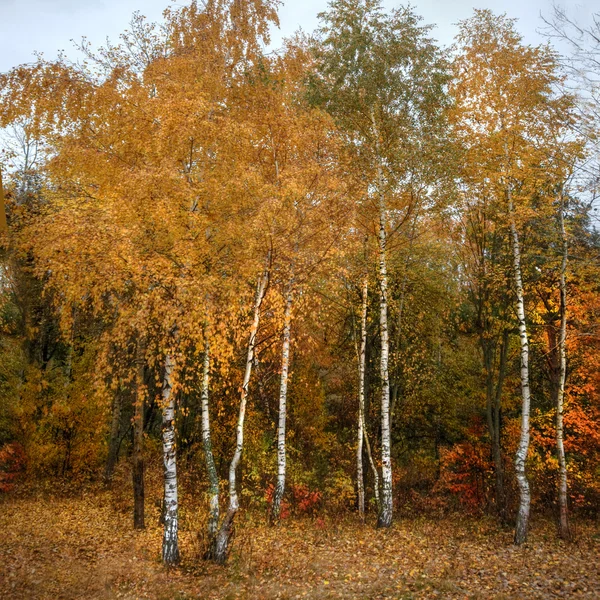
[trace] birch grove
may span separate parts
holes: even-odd
[[[381,509],[378,522],[381,527],[390,527],[393,515],[392,464],[392,442],[390,428],[390,405],[387,254],[388,227],[399,230],[413,208],[406,198],[415,196],[406,189],[407,182],[420,177],[410,158],[419,146],[424,160],[421,167],[425,167],[428,145],[424,130],[435,130],[443,110],[443,62],[410,9],[398,10],[389,15],[382,15],[378,3],[340,2],[331,3],[331,12],[322,14],[321,45],[317,51],[319,71],[314,81],[314,98],[332,114],[348,137],[348,153],[357,158],[355,175],[367,181],[377,207],[376,214],[365,217],[377,223],[378,254],[377,267],[379,284],[380,312],[381,455],[382,473]],[[423,92],[414,104],[408,99],[417,88]],[[337,61],[340,53],[350,58],[345,63]],[[420,116],[417,120],[407,117],[413,111]],[[390,222],[389,215],[393,211],[394,215],[403,214]],[[359,212],[367,208],[359,206]],[[403,76],[410,71],[410,77]]]
[[[162,494],[162,562],[169,566],[198,557],[224,565],[232,554],[236,528],[266,520],[282,539],[294,519],[328,543],[336,516],[350,512],[365,527],[391,528],[398,514],[402,524],[416,514],[475,519],[486,513],[515,529],[514,544],[528,541],[530,517],[557,517],[559,537],[574,539],[570,518],[597,515],[600,370],[596,316],[600,310],[596,268],[600,242],[592,219],[597,183],[581,133],[583,104],[567,90],[560,59],[550,47],[526,45],[513,19],[480,9],[461,23],[453,49],[443,49],[411,6],[388,10],[377,0],[330,0],[312,36],[296,35],[272,53],[269,36],[278,22],[276,0],[208,0],[166,10],[162,24],[149,24],[138,14],[121,42],[95,50],[83,44],[85,62],[41,60],[0,75],[0,127],[19,131],[28,144],[6,147],[0,155],[0,263],[0,492],[22,453],[22,477],[72,477],[75,484],[101,479],[105,494],[118,495],[131,527],[152,533]],[[252,535],[235,543],[235,569],[243,556],[252,559]],[[186,532],[196,529],[193,552]],[[29,143],[39,152],[31,163]]]
[[[552,86],[561,80],[554,59],[547,48],[531,48],[523,45],[510,20],[494,21],[490,12],[477,11],[475,17],[463,25],[463,52],[457,60],[456,69],[465,77],[455,85],[453,93],[457,99],[457,131],[462,138],[467,156],[480,157],[486,170],[466,170],[466,181],[488,191],[499,211],[504,204],[506,213],[506,237],[512,260],[512,284],[519,337],[520,359],[521,407],[520,439],[515,457],[515,475],[518,483],[519,501],[514,541],[521,545],[527,538],[531,496],[527,465],[530,442],[531,381],[529,334],[526,316],[526,303],[523,270],[523,249],[519,229],[527,225],[532,209],[530,203],[535,191],[544,185],[547,174],[544,168],[553,169],[551,154],[559,131],[567,131],[573,99],[567,94],[554,95]],[[521,64],[523,68],[519,77],[501,77],[499,73],[512,69],[511,64]],[[553,195],[542,195],[544,212],[552,214]],[[568,142],[563,142],[560,151],[565,156],[578,150]],[[488,181],[483,180],[486,171],[490,176]],[[496,184],[488,188],[490,180]]]

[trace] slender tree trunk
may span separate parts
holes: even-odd
[[[6,215],[5,204],[5,199],[2,181],[2,170],[0,167],[0,234],[8,231]]]
[[[386,249],[385,217],[382,211],[380,222],[380,257],[379,261],[380,271],[380,326],[381,348],[381,363],[380,367],[382,392],[381,400],[382,456],[382,507],[378,522],[379,527],[387,527],[391,526],[393,514],[393,501],[392,478],[390,418],[390,390],[388,365],[389,359],[388,321],[387,280]]]
[[[513,252],[514,277],[517,297],[517,312],[521,352],[521,366],[520,370],[522,395],[522,408],[520,440],[515,458],[515,471],[519,489],[519,506],[516,524],[514,540],[515,544],[519,545],[527,541],[528,525],[531,498],[529,483],[526,472],[526,463],[530,438],[530,426],[529,422],[530,414],[529,357],[528,337],[525,314],[524,295],[521,268],[521,258],[519,238],[516,226],[511,191],[507,189],[509,208],[510,228],[512,240]]]
[[[172,565],[179,562],[178,534],[178,501],[176,455],[175,416],[175,397],[172,391],[173,384],[172,377],[175,364],[172,355],[168,354],[165,360],[165,369],[162,392],[163,414],[162,425],[164,472],[164,530],[162,550],[162,559],[165,564]]]
[[[374,496],[378,515],[381,511],[381,505],[379,477],[379,472],[374,460],[368,435],[366,428],[366,419],[363,414],[363,426],[364,438],[367,454],[373,477]]]
[[[377,174],[377,184],[379,200],[379,272],[380,294],[380,323],[381,357],[380,369],[381,381],[381,393],[382,479],[382,499],[381,508],[378,520],[378,527],[391,527],[393,515],[393,499],[391,453],[390,412],[389,352],[388,309],[388,292],[386,246],[386,209],[384,187],[384,176],[379,145],[379,133],[375,118],[372,112],[371,116],[378,157]]]
[[[209,404],[209,384],[210,362],[210,344],[205,331],[205,344],[203,362],[203,373],[201,390],[202,416],[202,435],[206,466],[209,480],[209,506],[208,529],[208,547],[205,558],[209,559],[214,559],[215,555],[215,545],[220,513],[219,502],[219,479],[213,456],[210,425]]]
[[[366,317],[368,305],[368,277],[366,274],[363,282],[361,316],[361,341],[360,350],[355,338],[356,351],[359,367],[359,410],[357,456],[357,485],[359,493],[359,513],[364,521],[365,494],[364,489],[364,474],[362,458],[363,441],[366,448],[368,461],[372,471],[374,484],[374,495],[378,515],[381,510],[381,505],[379,489],[379,473],[374,461],[368,436],[366,424],[367,373],[366,366],[367,345],[368,341]]]
[[[117,390],[113,399],[111,424],[108,454],[104,472],[104,481],[107,485],[112,479],[118,458],[120,443],[121,415],[122,407],[122,394],[121,383],[119,383],[119,389]]]
[[[280,385],[279,404],[278,437],[278,451],[277,455],[278,471],[278,477],[273,500],[272,517],[274,522],[279,521],[281,504],[285,488],[286,468],[286,427],[287,405],[287,393],[290,349],[291,329],[291,316],[293,296],[292,295],[292,284],[290,283],[286,296],[286,302],[284,314],[283,343],[282,341],[282,365]]]
[[[144,383],[145,365],[145,353],[146,347],[145,340],[140,338],[137,345],[136,366],[135,396],[134,403],[133,432],[133,454],[132,458],[133,466],[132,472],[133,480],[134,502],[134,529],[143,529],[145,526],[144,515],[144,500],[145,496],[144,483],[143,433],[144,427],[144,413],[145,387]]]
[[[229,502],[228,509],[217,535],[215,551],[215,560],[219,563],[224,563],[227,558],[234,519],[239,507],[239,501],[237,493],[236,472],[243,450],[245,413],[254,356],[256,340],[260,319],[260,310],[267,288],[269,277],[269,267],[268,264],[258,281],[254,305],[253,318],[247,352],[246,366],[241,393],[238,420],[236,431],[236,446],[229,470]]]
[[[258,356],[255,355],[254,360],[254,369],[256,373],[257,381],[258,385],[259,395],[263,403],[263,407],[265,412],[266,417],[270,420],[271,414],[269,399],[269,395],[265,393],[263,377],[259,374],[261,369],[260,361],[258,360]]]
[[[564,444],[563,409],[566,377],[566,344],[567,322],[567,301],[566,278],[568,255],[568,244],[564,222],[564,201],[561,194],[560,212],[559,216],[560,232],[562,240],[562,257],[560,275],[560,315],[559,352],[560,358],[559,383],[557,396],[556,417],[556,438],[559,472],[558,498],[559,502],[559,536],[565,539],[571,539],[571,534],[568,517],[568,490],[567,471]]]
[[[358,430],[357,459],[357,477],[358,499],[358,506],[360,518],[364,521],[365,515],[365,499],[364,484],[363,461],[363,442],[365,434],[365,378],[366,356],[367,328],[368,290],[368,278],[366,275],[363,280],[362,291],[361,324],[361,340],[359,356],[359,407]]]
[[[497,378],[494,386],[495,374],[495,366],[494,353],[491,340],[486,340],[482,332],[480,341],[483,352],[486,375],[486,417],[490,435],[492,459],[494,463],[495,479],[495,502],[496,510],[501,521],[504,522],[506,515],[506,508],[504,484],[504,471],[501,448],[501,433],[500,410],[502,389],[505,375],[508,345],[508,330],[502,332],[502,339],[500,343],[500,355]]]

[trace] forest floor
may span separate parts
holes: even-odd
[[[597,523],[587,522],[577,524],[577,541],[567,544],[557,540],[552,522],[534,521],[529,542],[518,549],[511,544],[511,531],[499,529],[493,520],[446,519],[400,519],[388,532],[356,523],[355,517],[291,520],[274,529],[241,516],[230,561],[223,567],[201,561],[196,519],[184,511],[181,516],[181,567],[166,570],[160,563],[161,529],[157,522],[158,508],[150,507],[147,530],[132,531],[130,514],[116,503],[113,493],[95,489],[68,496],[10,494],[0,501],[0,599],[107,599],[111,598],[173,600],[201,599],[350,598],[372,599],[385,598],[600,598],[600,531]]]

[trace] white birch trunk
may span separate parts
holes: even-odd
[[[365,404],[365,372],[367,333],[368,284],[368,277],[365,276],[362,287],[361,326],[361,339],[359,355],[359,402],[357,458],[357,477],[358,499],[358,506],[360,518],[364,521],[365,515],[365,499],[364,484],[363,461],[363,444],[365,433],[365,420],[364,416]]]
[[[246,366],[241,393],[238,420],[236,431],[236,446],[229,470],[229,503],[227,512],[217,535],[215,551],[215,560],[220,563],[224,563],[227,559],[229,542],[235,516],[239,507],[239,501],[237,493],[236,472],[243,451],[245,414],[250,380],[254,358],[256,340],[260,319],[260,310],[267,288],[269,277],[269,265],[259,278],[256,291],[251,329],[247,352]]]
[[[560,232],[562,240],[562,257],[560,273],[560,312],[561,320],[560,324],[559,343],[560,366],[556,413],[556,438],[559,472],[558,498],[559,502],[559,536],[565,539],[571,539],[571,533],[568,518],[568,490],[567,471],[564,444],[563,410],[566,376],[566,343],[567,321],[567,301],[566,278],[568,255],[568,244],[564,222],[564,200],[561,194],[560,212],[559,216]]]
[[[282,348],[282,365],[280,385],[279,403],[278,438],[278,449],[277,456],[278,472],[277,483],[273,499],[272,516],[274,521],[278,521],[280,517],[280,513],[281,503],[285,489],[286,469],[286,427],[287,405],[287,394],[291,331],[292,297],[292,286],[290,283],[286,296],[286,302],[284,314],[284,322]]]
[[[0,234],[8,230],[7,225],[6,213],[5,206],[5,199],[2,181],[2,171],[0,167]]]
[[[367,431],[366,426],[365,416],[363,414],[363,425],[364,439],[370,466],[373,476],[374,484],[374,496],[378,514],[381,512],[381,501],[379,487],[380,489],[379,480],[379,472],[377,467],[374,461],[369,440]]]
[[[521,366],[520,370],[522,395],[522,410],[520,439],[515,459],[515,471],[519,489],[519,505],[514,540],[515,544],[519,545],[526,541],[531,500],[529,484],[526,472],[526,463],[530,438],[530,426],[529,422],[530,412],[529,357],[528,337],[525,314],[524,295],[521,270],[521,258],[519,238],[516,226],[511,192],[509,188],[507,192],[509,208],[510,229],[512,239],[514,276],[517,298],[517,312],[521,352]]]
[[[201,406],[202,436],[206,465],[209,481],[209,500],[208,535],[208,549],[206,555],[207,558],[213,558],[215,549],[214,547],[218,527],[220,510],[219,505],[219,479],[214,460],[212,449],[212,443],[210,425],[209,402],[210,349],[210,345],[205,331],[205,343],[203,361],[203,372],[201,390]]]
[[[178,502],[175,427],[175,398],[172,392],[173,383],[172,376],[175,364],[172,355],[168,354],[165,359],[165,370],[162,391],[163,417],[162,424],[164,473],[164,530],[162,550],[162,558],[164,563],[168,565],[176,564],[179,560],[178,537]]]
[[[379,199],[379,272],[380,294],[380,322],[381,356],[380,370],[381,378],[381,410],[382,496],[381,508],[378,520],[378,527],[391,527],[393,514],[393,499],[391,453],[390,414],[389,352],[388,311],[388,289],[386,251],[386,226],[387,218],[384,188],[384,178],[382,160],[379,145],[379,132],[373,112],[371,115],[377,155],[377,188]]]

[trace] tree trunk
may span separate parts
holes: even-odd
[[[380,294],[380,323],[381,357],[380,369],[381,381],[381,390],[382,484],[382,499],[378,522],[378,527],[390,527],[392,523],[393,507],[390,419],[389,347],[388,316],[388,289],[386,251],[386,209],[384,187],[384,177],[379,144],[379,134],[375,118],[372,112],[371,116],[377,151],[377,184],[379,200],[379,272]]]
[[[118,458],[120,443],[121,415],[122,403],[122,394],[121,383],[119,383],[119,389],[117,390],[113,399],[111,424],[108,454],[104,472],[104,480],[105,484],[109,484],[112,479]]]
[[[379,486],[379,473],[376,465],[373,458],[371,447],[369,440],[368,433],[366,427],[366,419],[363,414],[363,425],[364,439],[368,458],[371,469],[373,476],[373,480],[374,494],[376,506],[378,514],[382,513],[381,512],[381,502]]]
[[[233,530],[233,522],[239,506],[236,481],[236,470],[242,455],[244,436],[244,420],[255,349],[256,340],[260,319],[260,310],[267,288],[269,277],[269,266],[268,264],[258,281],[254,305],[253,318],[247,352],[246,366],[241,393],[238,420],[236,431],[236,446],[229,470],[229,502],[228,509],[217,535],[215,549],[215,561],[222,564],[226,561],[228,554],[230,541]]]
[[[277,483],[274,494],[272,512],[272,517],[274,522],[279,521],[281,504],[285,488],[286,468],[286,427],[287,405],[287,391],[288,379],[291,329],[292,289],[292,284],[290,283],[286,297],[286,302],[284,314],[284,321],[282,351],[282,365],[280,385],[279,404],[278,437],[278,451],[277,456],[278,472]]]
[[[363,442],[365,434],[365,419],[364,415],[365,407],[365,378],[366,356],[367,328],[368,290],[368,277],[365,276],[362,287],[361,328],[361,340],[359,356],[359,407],[357,457],[357,477],[358,499],[358,507],[361,520],[364,521],[365,515],[365,499],[364,484],[363,461]]]
[[[2,171],[0,167],[0,234],[8,231],[6,215],[5,203],[5,199],[2,181]]]
[[[219,479],[214,460],[212,449],[209,408],[209,384],[210,362],[210,344],[205,331],[205,344],[203,362],[203,373],[201,390],[202,416],[202,435],[206,466],[209,480],[209,497],[208,538],[208,547],[205,558],[210,559],[215,559],[215,545],[220,513],[219,502]]]
[[[560,357],[559,382],[557,397],[556,416],[556,438],[559,472],[558,500],[559,504],[559,536],[565,539],[571,539],[571,534],[568,517],[568,490],[567,471],[564,444],[563,409],[566,377],[566,343],[567,321],[567,303],[566,278],[568,255],[568,244],[564,222],[564,200],[561,194],[560,212],[559,216],[560,232],[562,240],[562,257],[560,275],[560,313],[561,317],[559,339],[559,353]]]
[[[145,362],[145,354],[146,346],[144,338],[140,338],[137,345],[135,393],[133,425],[133,444],[132,469],[134,500],[134,529],[142,529],[145,527],[144,516],[144,498],[145,494],[144,485],[144,469],[143,446],[145,384],[144,386]]]
[[[486,416],[490,437],[492,458],[494,463],[495,481],[495,502],[496,510],[502,522],[506,520],[506,505],[504,485],[504,471],[501,448],[501,428],[500,413],[502,389],[505,375],[508,347],[508,330],[504,330],[500,344],[500,355],[497,378],[495,378],[495,363],[493,345],[497,343],[485,338],[483,331],[480,336],[480,342],[484,358],[484,364],[486,372]]]
[[[519,238],[516,226],[511,194],[510,189],[507,191],[509,207],[510,228],[512,239],[514,272],[517,300],[517,312],[521,352],[521,366],[520,370],[522,395],[522,408],[520,440],[515,458],[515,471],[519,489],[519,506],[516,524],[514,541],[518,546],[527,540],[528,524],[531,500],[529,483],[526,472],[526,463],[530,438],[530,427],[529,423],[530,411],[529,358],[528,336],[525,315],[524,295],[521,270],[521,259]]]
[[[179,563],[178,534],[178,501],[176,455],[175,422],[175,397],[172,391],[172,376],[174,368],[174,359],[169,353],[165,360],[165,369],[162,392],[163,414],[162,425],[164,472],[164,530],[162,550],[162,559],[165,564],[171,565]]]

